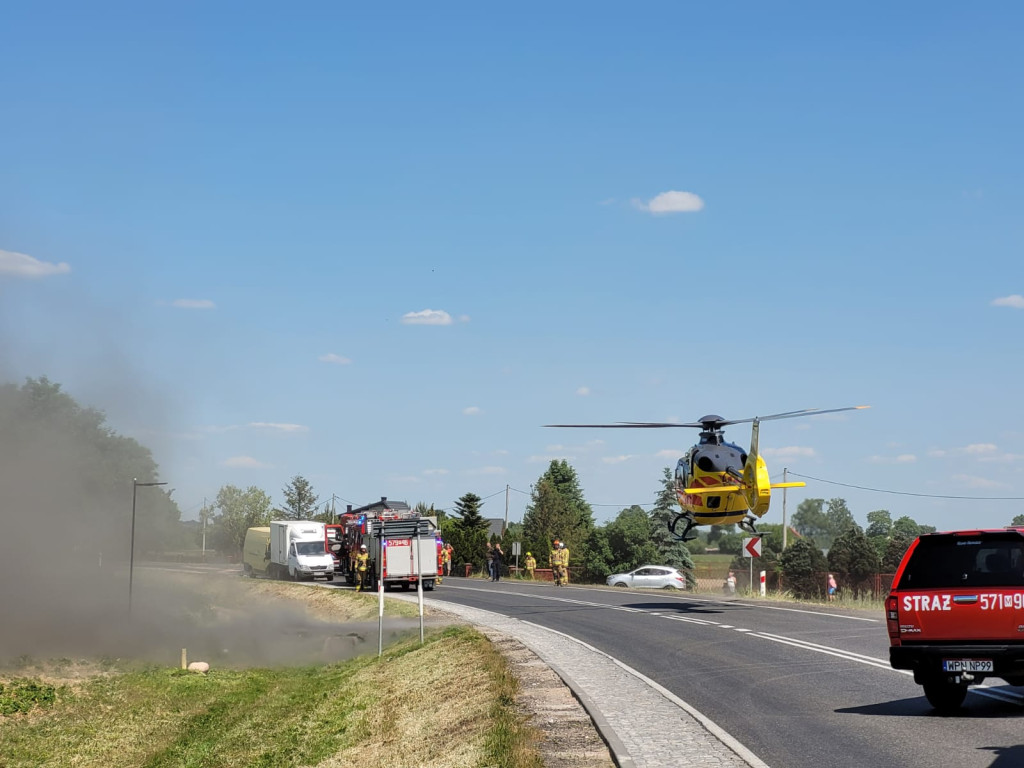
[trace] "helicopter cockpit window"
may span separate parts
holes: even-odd
[[[697,468],[706,472],[711,472],[715,470],[714,462],[708,455],[702,455],[697,461]]]

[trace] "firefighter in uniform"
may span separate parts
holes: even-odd
[[[367,574],[369,557],[366,544],[360,546],[360,550],[355,559],[356,563],[357,586],[356,591],[361,591],[362,587],[366,584],[366,578]]]
[[[451,569],[451,549],[449,544],[442,547],[441,554],[442,565],[438,580],[438,583],[441,583],[441,576],[449,576]]]
[[[559,547],[560,542],[555,540],[549,556],[549,564],[552,570],[553,581],[556,586],[561,586],[561,570],[560,566],[561,560],[561,555]]]
[[[534,573],[536,566],[536,559],[533,557],[531,552],[527,552],[524,564],[527,577],[530,581],[534,579]]]
[[[563,585],[568,585],[569,581],[569,551],[564,542],[560,542],[559,548],[562,582]]]

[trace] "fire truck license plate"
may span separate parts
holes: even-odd
[[[943,659],[943,670],[949,672],[993,672],[993,661],[989,659]]]

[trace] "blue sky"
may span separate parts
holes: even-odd
[[[112,427],[151,446],[186,518],[225,484],[262,486],[279,504],[288,479],[302,473],[320,494],[363,504],[382,496],[448,507],[467,490],[489,497],[484,513],[502,517],[506,485],[511,486],[509,518],[520,519],[530,488],[553,457],[569,458],[600,521],[632,503],[651,503],[662,473],[697,437],[693,431],[550,430],[549,422],[692,421],[709,412],[737,418],[804,408],[871,404],[870,411],[766,423],[760,441],[770,469],[905,494],[1024,498],[1024,292],[1020,25],[1024,12],[1017,4],[907,3],[836,8],[820,3],[705,5],[675,3],[355,4],[153,3],[25,3],[0,10],[0,332],[0,378],[49,375],[82,402],[105,409]],[[1024,503],[891,494],[812,482],[787,497],[790,513],[803,497],[845,497],[859,520],[879,507],[944,528],[1008,523]],[[747,427],[735,426],[726,437],[747,444]],[[782,520],[778,497],[764,521]]]

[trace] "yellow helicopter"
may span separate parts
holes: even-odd
[[[772,489],[805,486],[804,482],[771,483],[765,462],[758,450],[759,424],[765,421],[864,409],[870,406],[854,406],[827,410],[809,409],[729,421],[717,415],[708,415],[693,423],[621,422],[610,424],[558,424],[544,426],[567,428],[608,428],[627,429],[700,428],[699,441],[678,461],[675,471],[675,490],[681,510],[669,525],[669,529],[679,540],[688,541],[697,537],[692,528],[702,525],[722,525],[737,524],[745,531],[756,535],[755,523],[768,511]],[[723,427],[741,423],[752,423],[750,452],[724,440]],[[676,529],[680,522],[686,522],[681,534]]]

